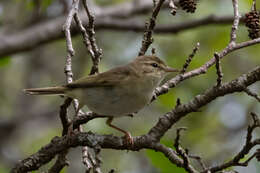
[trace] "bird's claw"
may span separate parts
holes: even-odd
[[[132,148],[134,144],[134,142],[133,138],[129,132],[127,132],[125,133],[126,145],[130,148]]]

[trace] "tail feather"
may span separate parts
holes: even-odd
[[[57,87],[50,87],[40,88],[36,88],[24,89],[24,92],[31,95],[64,95],[66,90],[68,89],[65,87],[59,86]]]

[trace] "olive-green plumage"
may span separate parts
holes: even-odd
[[[124,66],[117,67],[105,72],[81,78],[69,84],[63,86],[28,89],[24,89],[28,94],[37,95],[64,95],[68,97],[74,98],[79,100],[80,106],[87,105],[89,109],[101,115],[114,116],[120,116],[129,114],[140,110],[150,101],[154,90],[165,76],[167,72],[174,72],[178,70],[169,67],[161,60],[155,56],[141,56]]]

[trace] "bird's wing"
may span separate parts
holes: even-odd
[[[111,87],[117,84],[126,82],[129,78],[131,73],[132,74],[135,73],[133,69],[131,67],[125,66],[121,66],[123,67],[117,67],[108,71],[94,75],[92,75],[85,77],[79,79],[73,82],[66,85],[66,87],[71,88],[82,88],[101,87]]]

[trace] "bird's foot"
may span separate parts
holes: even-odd
[[[125,132],[125,136],[124,136],[126,140],[126,143],[127,147],[132,148],[134,146],[134,142],[133,138],[129,132]]]

